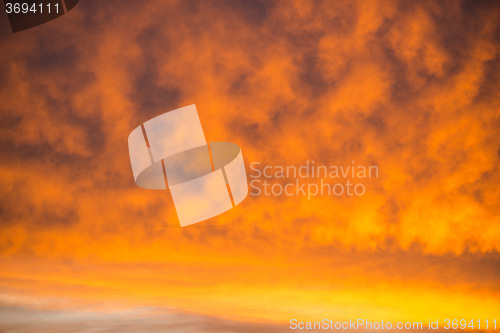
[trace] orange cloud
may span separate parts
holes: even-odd
[[[326,316],[341,320],[361,314],[372,320],[425,320],[429,317],[493,318],[499,305],[498,260],[500,229],[500,175],[498,38],[500,10],[496,3],[368,2],[324,2],[173,1],[119,5],[109,2],[84,2],[56,21],[13,35],[5,23],[0,27],[2,51],[0,55],[1,140],[0,243],[2,298],[30,308],[38,297],[52,300],[40,308],[51,308],[54,299],[67,301],[72,306],[109,303],[126,307],[155,306],[256,323],[285,323],[294,316],[314,321]],[[127,149],[127,136],[137,125],[165,111],[196,103],[208,141],[233,141],[241,147],[249,175],[252,161],[267,165],[302,165],[310,160],[322,165],[378,165],[380,177],[366,181],[366,194],[361,197],[248,197],[240,206],[212,220],[181,229],[167,192],[142,190],[134,185]]]

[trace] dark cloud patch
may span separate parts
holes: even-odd
[[[370,253],[364,251],[346,250],[335,246],[324,247],[319,251],[318,260],[326,259],[333,267],[347,267],[351,266],[362,267],[367,270],[373,270],[379,272],[385,277],[385,281],[390,281],[395,278],[407,281],[431,281],[446,286],[453,284],[467,283],[476,288],[482,286],[495,291],[500,291],[500,283],[497,278],[500,271],[500,254],[496,253],[478,254],[467,251],[460,255],[456,255],[449,253],[440,255],[426,254],[420,251],[403,251],[394,247],[383,248],[381,243],[381,249]],[[402,207],[398,200],[390,200],[383,209],[391,211],[396,219],[392,222],[396,222],[398,213]]]
[[[0,192],[0,205],[1,227],[5,227],[12,223],[20,223],[27,224],[26,219],[29,220],[30,229],[37,228],[43,228],[45,229],[58,226],[69,227],[79,222],[79,217],[78,210],[75,203],[68,203],[63,200],[61,202],[55,201],[53,202],[49,200],[42,203],[37,203],[35,196],[37,195],[35,189],[38,187],[30,185],[28,182],[19,181],[9,186],[10,190]]]
[[[367,127],[375,131],[377,135],[381,136],[385,134],[387,127],[385,119],[385,115],[381,109],[375,109],[370,115],[366,116],[364,116],[362,120],[360,120],[365,122]]]
[[[250,74],[248,73],[243,73],[236,76],[233,81],[229,83],[228,89],[228,93],[229,93],[236,96],[245,96],[246,92],[249,91],[250,86],[249,79]]]
[[[498,15],[500,12],[500,3],[495,0],[481,0],[477,1],[471,0],[462,0],[461,3],[462,10],[464,17],[468,16],[471,17],[480,18],[482,15],[492,13]]]
[[[54,171],[67,172],[69,167],[77,166],[82,167],[88,166],[91,161],[90,160],[96,157],[84,157],[77,153],[66,152],[62,151],[56,151],[51,145],[43,145],[23,143],[14,145],[12,141],[8,140],[0,140],[0,144],[2,147],[2,154],[1,159],[5,162],[12,162],[16,161],[20,163],[27,164],[33,163],[42,165],[45,167],[52,167]]]
[[[198,15],[201,13],[199,12],[203,10],[203,2],[198,1],[194,0],[188,0],[184,1],[179,2],[179,8],[182,12],[187,14],[190,15]]]
[[[485,74],[482,80],[477,94],[475,97],[475,103],[483,103],[494,102],[498,100],[500,83],[500,55],[495,58],[487,61],[483,63],[484,71]]]
[[[0,113],[0,129],[7,130],[15,130],[18,126],[22,120],[22,116],[21,115],[17,115],[9,110],[10,111]]]
[[[35,197],[38,195],[36,190],[38,187],[27,181],[17,181],[12,184],[4,184],[4,191],[0,191],[0,204],[1,228],[11,223],[20,223],[30,225],[30,228],[48,228],[56,226],[63,226],[68,227],[79,222],[79,216],[76,201],[71,202],[64,199],[59,201],[54,201],[48,199],[41,202]],[[73,196],[77,201],[78,196],[69,189],[68,195]]]
[[[2,228],[16,219],[19,224],[24,219],[29,217],[34,213],[35,209],[34,205],[30,201],[31,192],[28,184],[24,181],[18,181],[10,185],[3,184],[4,190],[8,185],[8,190],[0,191],[0,221]],[[23,206],[19,204],[23,202]]]
[[[32,95],[39,95],[36,93],[45,93],[40,95],[45,96],[49,98],[53,96],[45,90],[39,91],[55,83],[68,101],[76,94],[95,83],[96,78],[95,73],[91,72],[84,64],[89,60],[85,58],[85,52],[81,51],[81,47],[77,41],[66,40],[63,38],[69,36],[58,36],[60,42],[55,42],[45,35],[41,35],[37,40],[37,45],[35,49],[27,54],[24,65],[30,78],[30,84],[33,88]],[[61,96],[57,96],[59,100]]]
[[[114,1],[105,1],[107,2],[99,1],[80,1],[78,5],[73,11],[80,11],[83,13],[82,26],[82,31],[85,33],[89,33],[99,31],[106,25],[111,23],[116,16],[117,6],[122,6],[125,8],[134,6],[134,1],[124,1],[126,0],[118,2]]]
[[[141,63],[139,71],[135,67],[130,74],[135,76],[134,83],[134,92],[131,97],[133,102],[137,105],[140,123],[148,120],[155,116],[167,111],[180,107],[179,103],[181,96],[181,91],[174,86],[170,87],[162,85],[159,81],[160,80],[159,71],[159,59],[155,55],[150,53],[150,49],[156,49],[158,45],[167,50],[170,55],[174,57],[175,48],[168,39],[163,36],[160,29],[153,27],[149,27],[140,33],[137,37],[137,41],[142,50]]]
[[[402,204],[398,198],[396,197],[389,197],[385,202],[383,206],[380,209],[386,218],[387,223],[394,225],[396,225],[400,223],[400,213],[402,212],[403,206],[402,208]]]
[[[41,132],[49,132],[53,131],[52,124],[57,122],[59,118],[64,126],[69,126],[77,130],[81,130],[83,134],[81,137],[82,143],[90,151],[90,156],[86,153],[84,154],[78,150],[67,149],[50,144],[43,140],[28,142],[25,141],[17,142],[12,141],[12,137],[6,137],[0,140],[3,151],[3,157],[18,159],[24,161],[28,161],[53,165],[57,165],[81,167],[97,162],[95,158],[100,156],[106,144],[106,137],[102,122],[98,116],[93,115],[85,116],[72,109],[71,104],[68,100],[53,99],[49,98],[47,102],[49,106],[48,110],[54,122],[50,124],[39,121],[38,126],[41,126]],[[16,132],[23,121],[37,121],[28,118],[32,117],[28,112],[27,114],[6,116],[6,124],[10,124],[7,129],[11,132]],[[60,141],[64,141],[63,137]]]
[[[130,162],[127,155],[127,151],[125,145],[123,148],[123,153],[120,158],[118,164],[110,164],[108,157],[105,152],[98,148],[90,150],[90,155],[86,156],[77,153],[54,149],[52,145],[43,145],[26,143],[16,144],[9,140],[0,140],[2,151],[0,157],[0,161],[5,164],[16,164],[25,169],[32,169],[25,172],[37,172],[41,174],[51,175],[56,174],[61,182],[70,182],[78,188],[81,185],[80,192],[67,194],[77,198],[86,193],[81,191],[107,190],[111,188],[115,190],[119,190],[135,188],[134,180],[127,177],[123,177],[123,169],[129,166]],[[78,180],[82,179],[93,179],[91,188],[86,184],[82,184]],[[12,205],[20,201],[10,201]],[[95,145],[99,146],[101,142],[96,142]],[[33,170],[35,166],[37,170]]]
[[[246,143],[248,145],[252,144],[254,146],[263,148],[266,145],[264,135],[264,130],[262,124],[255,122],[250,122],[234,119],[227,125],[234,129],[234,131],[243,134],[242,139],[245,141],[242,144]]]
[[[72,70],[80,60],[81,56],[75,44],[60,48],[47,38],[40,38],[37,50],[32,53],[28,56],[27,63],[31,70],[35,70],[44,71],[47,76],[46,79],[49,80],[53,77],[53,71],[59,70],[71,72]]]
[[[299,75],[299,81],[298,85],[296,89],[298,93],[303,93],[304,90],[306,90],[312,99],[318,98],[330,89],[333,85],[328,84],[325,79],[323,75],[321,66],[319,65],[319,61],[317,51],[313,51],[315,47],[312,47],[312,50],[304,53],[300,63],[296,65],[301,69]]]
[[[107,141],[106,132],[107,132],[101,119],[99,110],[92,110],[95,112],[90,112],[87,114],[74,109],[71,98],[72,94],[77,92],[64,86],[60,89],[65,92],[64,98],[55,98],[47,97],[46,101],[47,105],[48,111],[53,118],[63,120],[65,124],[83,132],[82,140],[84,141],[84,145],[90,150],[94,156],[100,154],[106,146]],[[50,96],[48,93],[46,96]]]
[[[247,23],[254,25],[262,25],[265,21],[268,16],[269,11],[272,10],[273,5],[273,1],[264,1],[252,0],[248,1],[242,0],[221,0],[217,3],[219,7],[226,9],[227,8],[231,9],[237,13],[239,17],[243,19]]]
[[[55,226],[63,226],[68,227],[73,225],[79,222],[79,217],[78,210],[74,205],[67,206],[63,203],[58,203],[57,201],[49,204],[45,202],[40,208],[41,211],[39,212],[37,221],[35,223],[39,226],[45,229],[48,229]]]

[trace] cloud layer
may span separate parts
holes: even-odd
[[[455,314],[473,315],[470,304],[476,304],[478,313],[488,314],[499,304],[498,261],[500,229],[500,157],[499,74],[500,8],[497,2],[382,2],[236,1],[100,2],[82,1],[73,11],[45,25],[12,35],[6,17],[0,26],[1,125],[0,247],[2,288],[9,297],[45,295],[109,301],[166,306],[223,317],[262,321],[285,321],[294,314],[314,317],[326,313],[361,313],[391,317],[424,316],[422,308],[436,303],[436,315]],[[255,161],[270,165],[303,165],[308,159],[324,165],[377,164],[381,176],[367,184],[367,194],[360,198],[250,197],[237,208],[213,220],[180,230],[168,193],[138,189],[133,182],[127,147],[127,135],[139,124],[163,112],[196,103],[208,141],[233,141],[241,147],[247,166]]]

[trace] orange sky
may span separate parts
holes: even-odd
[[[0,330],[15,325],[15,317],[35,313],[50,324],[59,310],[89,314],[73,321],[91,322],[97,312],[110,324],[123,311],[142,309],[173,313],[166,323],[180,332],[195,320],[207,331],[275,331],[291,319],[307,320],[363,318],[388,321],[456,318],[495,319],[500,308],[500,112],[499,84],[500,62],[500,6],[495,2],[455,2],[343,1],[316,3],[305,1],[252,2],[242,1],[180,1],[120,2],[83,0],[74,10],[50,23],[12,35],[5,14],[0,21],[0,146]],[[368,182],[363,197],[248,197],[241,205],[217,218],[180,229],[174,207],[166,192],[139,189],[134,183],[127,148],[127,135],[141,123],[166,111],[195,103],[208,141],[232,141],[241,147],[247,168],[255,160],[265,165],[303,165],[307,160],[326,165],[378,165],[380,176]]]

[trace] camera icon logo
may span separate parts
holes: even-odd
[[[207,143],[195,105],[190,105],[160,115],[147,121],[133,130],[128,138],[128,144],[131,164],[135,182],[140,187],[147,189],[170,189],[176,210],[181,226],[187,226],[216,216],[232,208],[242,202],[248,194],[248,188],[247,177],[243,158],[239,145],[227,142],[213,142]]]

